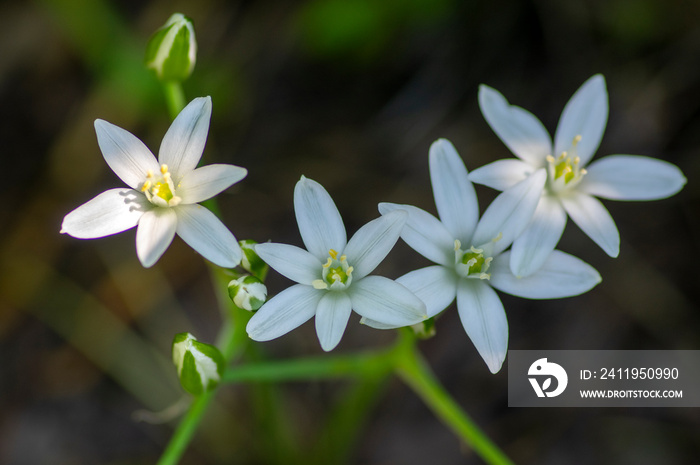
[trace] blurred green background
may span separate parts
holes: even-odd
[[[133,231],[100,240],[82,241],[58,234],[63,215],[105,189],[122,185],[101,158],[92,124],[99,117],[131,131],[156,152],[169,123],[161,90],[141,62],[147,39],[175,11],[193,18],[199,47],[197,68],[184,87],[188,98],[211,94],[214,110],[205,157],[208,162],[233,163],[248,168],[248,178],[219,197],[224,221],[238,238],[301,244],[292,209],[292,188],[302,174],[321,182],[334,198],[351,233],[376,215],[378,201],[404,202],[435,212],[427,167],[428,147],[438,136],[452,140],[470,170],[510,154],[481,117],[476,100],[478,84],[486,83],[537,115],[552,132],[567,99],[591,74],[604,73],[610,96],[610,119],[598,156],[622,152],[657,157],[679,165],[690,181],[680,194],[668,200],[640,203],[606,202],[623,236],[620,258],[611,260],[570,222],[559,247],[595,265],[604,282],[583,297],[551,301],[529,301],[502,296],[510,322],[510,349],[700,349],[699,281],[698,276],[700,137],[700,3],[677,0],[519,1],[396,0],[222,1],[5,0],[0,6],[0,153],[3,171],[0,214],[0,464],[154,464],[171,434],[174,423],[153,424],[148,413],[174,406],[183,397],[168,358],[172,335],[187,330],[212,343],[221,321],[205,264],[178,238],[155,267],[144,271],[136,260]],[[350,447],[347,464],[480,464],[407,388],[395,380],[387,384],[357,436],[337,437],[324,430],[324,420],[349,386],[343,382],[288,383],[277,390],[271,407],[255,386],[225,387],[184,459],[183,464],[340,463],[336,455]],[[700,412],[696,409],[508,409],[506,368],[492,376],[468,340],[453,308],[437,324],[437,336],[420,346],[446,388],[516,463],[559,464],[693,464],[700,453]],[[271,357],[321,354],[311,323],[260,348]],[[354,316],[336,353],[389,345],[395,335],[360,326]],[[394,278],[427,263],[401,242],[378,271]],[[287,412],[288,424],[274,425],[265,415],[275,407]],[[272,271],[268,285],[276,293],[289,284]],[[478,187],[482,210],[496,192]]]

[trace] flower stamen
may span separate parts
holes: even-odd
[[[167,165],[163,164],[160,168],[160,175],[156,177],[152,171],[148,170],[146,174],[146,179],[142,185],[141,190],[146,196],[149,201],[155,205],[161,207],[173,207],[177,205],[181,202],[181,198],[176,195],[176,188],[172,180],[172,177]]]

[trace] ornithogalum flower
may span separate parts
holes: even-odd
[[[145,268],[156,263],[172,241],[176,233],[188,244],[207,259],[222,267],[236,267],[241,260],[241,250],[234,236],[213,213],[197,203],[214,196],[244,178],[247,172],[244,168],[226,164],[215,164],[196,168],[206,143],[212,108],[211,98],[195,98],[176,118],[163,138],[157,160],[147,147],[131,133],[103,120],[95,120],[95,126],[99,146],[108,165],[129,187],[109,189],[65,216],[60,232],[82,239],[98,238],[118,233],[137,226],[136,239],[137,256]]]
[[[588,164],[599,145],[607,122],[608,112],[608,99],[604,77],[596,74],[583,84],[566,105],[559,121],[553,144],[545,127],[534,115],[519,107],[511,105],[499,92],[483,84],[479,91],[479,102],[482,113],[491,127],[518,159],[499,160],[474,171],[470,174],[471,181],[500,190],[507,189],[543,168],[547,171],[547,180],[541,191],[541,198],[531,223],[513,245],[511,269],[516,276],[527,276],[536,271],[556,246],[566,225],[567,215],[597,244],[610,256],[615,257],[619,254],[620,238],[616,225],[606,208],[593,196],[616,200],[652,200],[666,198],[678,192],[687,180],[675,165],[649,157],[630,155],[612,155]]]
[[[499,371],[507,353],[508,326],[504,308],[494,288],[509,294],[534,299],[560,298],[581,294],[601,282],[597,271],[577,258],[555,250],[536,273],[526,278],[517,279],[508,268],[511,252],[504,252],[527,225],[537,205],[541,190],[546,180],[546,171],[541,169],[503,192],[491,204],[479,220],[477,197],[465,166],[450,141],[440,139],[431,145],[429,158],[431,179],[435,201],[440,220],[428,212],[413,206],[388,203],[379,204],[379,210],[384,215],[391,215],[398,211],[408,212],[408,219],[401,234],[402,239],[415,250],[437,264],[410,272],[396,280],[417,295],[426,305],[428,315],[432,317],[443,311],[456,299],[458,312],[464,328],[492,373]],[[388,327],[366,319],[365,324],[382,328]]]
[[[315,316],[316,330],[322,349],[329,352],[338,344],[344,332],[352,310],[364,317],[397,327],[415,324],[427,318],[425,306],[416,296],[403,286],[390,279],[378,276],[368,276],[386,256],[395,244],[408,215],[404,212],[398,212],[375,219],[359,229],[349,241],[339,212],[327,191],[315,181],[302,177],[295,187],[294,198],[295,212],[300,233],[307,250],[295,246],[275,243],[263,243],[255,246],[256,253],[276,271],[297,283],[266,302],[247,324],[247,331],[252,340],[263,341],[274,339],[291,331]]]

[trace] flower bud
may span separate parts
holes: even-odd
[[[172,355],[182,387],[191,394],[197,396],[216,387],[223,373],[225,363],[222,355],[216,347],[197,341],[195,337],[189,333],[180,333],[175,335],[172,346]]]
[[[237,307],[250,311],[256,311],[263,305],[267,297],[267,288],[258,278],[249,275],[230,281],[228,288],[229,296]]]
[[[433,317],[420,322],[410,326],[416,336],[420,339],[428,339],[436,335],[435,322],[435,318]]]
[[[195,67],[197,47],[192,20],[177,12],[171,16],[165,24],[152,35],[147,45],[145,61],[146,67],[154,70],[161,81],[181,81],[189,77]]]
[[[263,279],[267,272],[268,267],[266,263],[259,257],[255,251],[256,242],[252,240],[243,240],[238,242],[243,253],[241,265],[244,269],[260,279]]]

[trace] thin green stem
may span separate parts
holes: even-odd
[[[156,465],[176,465],[187,448],[192,437],[196,431],[203,416],[216,391],[210,391],[194,399],[189,409],[180,422],[165,450]]]
[[[479,455],[486,462],[493,465],[512,465],[513,463],[485,434],[456,402],[438,381],[416,348],[414,343],[415,337],[411,334],[404,332],[404,336],[397,347],[396,370],[397,375],[405,382],[444,423]]]
[[[180,81],[164,81],[162,84],[170,118],[173,119],[184,109],[186,102],[185,95]]]
[[[222,378],[222,383],[235,383],[259,381],[277,381],[275,382],[303,380],[334,379],[352,377],[362,377],[375,372],[388,371],[391,367],[391,360],[393,351],[381,351],[337,356],[323,356],[289,360],[252,363],[227,369]]]

